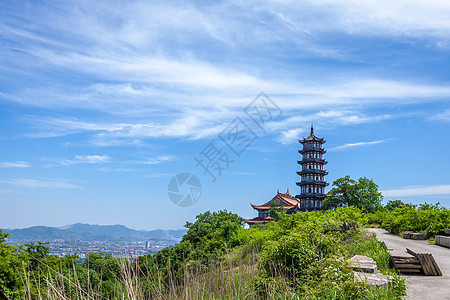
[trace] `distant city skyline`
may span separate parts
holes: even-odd
[[[149,1],[116,1],[101,3],[90,1],[28,1],[0,3],[0,32],[2,41],[0,61],[0,228],[22,228],[37,225],[62,226],[79,222],[93,224],[121,224],[137,230],[178,229],[204,211],[226,209],[245,217],[256,215],[249,203],[266,203],[279,191],[298,195],[299,139],[308,136],[312,122],[317,136],[325,138],[328,190],[335,179],[348,175],[356,179],[363,176],[373,179],[384,195],[384,202],[397,199],[413,203],[439,203],[450,208],[450,158],[447,154],[450,143],[450,3],[443,1],[379,1],[367,3],[350,1],[250,1],[243,2]],[[196,193],[187,207],[176,206],[177,198],[168,199],[169,181],[179,173],[193,174],[202,185],[193,184]],[[262,91],[273,109],[265,111],[262,124],[251,104]],[[216,165],[210,164],[212,175],[201,166],[208,162],[206,154],[216,153]],[[244,129],[247,135],[233,135]],[[190,192],[184,186],[180,193]]]

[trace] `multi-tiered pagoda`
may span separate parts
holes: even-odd
[[[298,151],[302,156],[302,160],[297,162],[302,166],[302,170],[296,173],[301,176],[301,181],[296,183],[300,188],[300,195],[294,196],[290,195],[289,190],[284,194],[278,191],[276,196],[267,202],[261,205],[251,205],[254,209],[258,211],[258,216],[252,219],[245,219],[246,224],[253,225],[259,223],[265,223],[273,221],[273,217],[269,216],[269,212],[272,207],[279,209],[285,209],[287,214],[290,214],[302,211],[320,210],[322,202],[325,197],[325,188],[328,184],[323,177],[329,173],[324,170],[324,165],[328,163],[323,159],[323,155],[326,151],[321,147],[326,141],[322,138],[315,137],[313,127],[311,124],[311,132],[309,136],[298,141],[303,145],[303,149]]]
[[[311,131],[309,136],[298,141],[304,146],[299,152],[302,156],[302,160],[297,162],[302,166],[301,171],[296,173],[301,176],[301,181],[296,183],[300,188],[300,195],[296,196],[300,203],[300,209],[309,211],[314,210],[319,210],[321,206],[322,202],[325,197],[325,188],[328,184],[323,177],[329,173],[324,170],[324,166],[328,162],[323,158],[323,154],[327,151],[322,148],[322,145],[326,142],[323,138],[319,138],[314,135],[313,125],[311,125]]]

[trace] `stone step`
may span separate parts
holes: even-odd
[[[411,239],[416,240],[424,240],[424,238],[423,234],[417,233],[412,233],[411,235]]]
[[[450,248],[450,237],[438,235],[436,235],[435,238],[435,244],[440,245],[445,247]]]
[[[384,275],[380,273],[369,273],[355,272],[355,279],[359,281],[363,282],[369,285],[371,288],[376,289],[382,289],[387,291],[392,285],[393,281],[392,277]]]
[[[377,267],[376,262],[372,259],[366,256],[360,255],[356,255],[350,259],[351,266],[354,271],[357,271],[367,273],[374,273],[377,271]]]

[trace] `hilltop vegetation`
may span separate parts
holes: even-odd
[[[0,294],[11,299],[27,298],[36,299],[235,299],[399,299],[405,290],[403,280],[388,268],[388,253],[377,240],[358,229],[342,232],[339,226],[343,221],[352,221],[364,225],[370,216],[354,206],[323,212],[310,212],[291,215],[278,214],[279,221],[244,230],[242,218],[228,211],[208,212],[199,215],[194,223],[186,223],[188,230],[179,244],[172,248],[166,248],[154,255],[125,259],[118,259],[107,255],[91,254],[82,262],[76,256],[58,257],[50,254],[44,244],[29,244],[18,247],[7,246],[4,241],[8,234],[2,232],[0,242]],[[373,258],[383,273],[392,275],[396,278],[394,287],[387,293],[371,289],[365,284],[356,282],[346,260],[356,254],[366,255]]]
[[[446,228],[450,228],[450,210],[437,204],[418,204],[420,205],[405,204],[399,200],[388,202],[388,203],[384,209],[381,209],[372,214],[368,214],[366,222],[378,224],[396,234],[400,234],[405,231],[412,231],[424,234],[425,239],[433,238],[435,235],[444,234]]]

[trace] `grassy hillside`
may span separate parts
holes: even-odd
[[[199,215],[194,223],[186,223],[188,230],[179,245],[161,250],[158,254],[126,259],[117,259],[107,255],[91,254],[82,263],[73,256],[59,258],[49,254],[44,244],[28,244],[18,248],[6,245],[3,241],[5,234],[0,239],[0,295],[12,299],[26,298],[31,299],[362,299],[400,299],[405,291],[404,281],[388,267],[388,253],[376,239],[359,229],[342,232],[339,226],[343,221],[353,221],[362,225],[375,215],[368,215],[355,208],[339,208],[333,211],[300,213],[288,216],[280,213],[278,221],[244,230],[242,218],[228,211],[208,212]],[[357,254],[366,255],[374,259],[382,273],[394,276],[396,284],[387,292],[372,290],[367,285],[355,281],[353,273],[348,266],[347,259]]]

